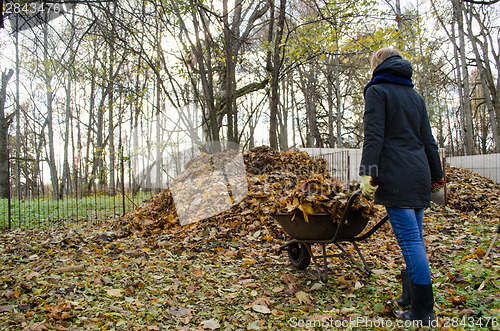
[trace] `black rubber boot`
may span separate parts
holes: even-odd
[[[410,286],[408,274],[406,270],[407,269],[402,269],[401,272],[402,296],[398,298],[393,301],[399,306],[403,308],[409,307],[411,303],[410,290]]]
[[[432,284],[426,284],[424,285],[416,284],[409,280],[410,286],[411,305],[411,309],[405,312],[401,311],[395,311],[395,315],[405,320],[416,321],[421,321],[421,326],[435,326],[436,320],[433,310],[434,302]]]

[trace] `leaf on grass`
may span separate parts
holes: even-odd
[[[13,312],[15,308],[15,307],[10,305],[8,306],[0,306],[0,313],[7,312]]]
[[[169,311],[170,314],[177,317],[181,317],[190,316],[191,314],[191,310],[187,308],[181,307],[177,307],[179,308],[171,308]]]
[[[22,331],[45,331],[49,329],[45,326],[45,320],[44,320],[38,323],[31,324],[22,329]]]
[[[467,316],[476,315],[476,313],[474,309],[472,308],[469,308],[461,310],[458,314],[459,317],[461,317],[465,315]]]
[[[474,257],[478,257],[482,258],[486,253],[481,247],[478,247],[475,252],[473,256]]]
[[[257,298],[253,303],[253,304],[262,305],[268,307],[272,304],[271,303],[270,299],[269,299],[265,297],[259,297],[261,298]]]
[[[493,303],[493,299],[491,298],[482,298],[484,299],[480,299],[479,301],[484,304],[489,305],[492,301]]]
[[[83,265],[74,265],[76,266],[61,267],[63,268],[54,269],[53,272],[57,273],[74,272],[82,272],[85,270],[85,266]]]
[[[271,314],[271,310],[266,306],[258,304],[253,304],[252,307],[253,310],[260,313],[265,314]]]
[[[15,297],[16,297],[16,292],[15,294],[15,292],[11,290],[7,290],[7,291],[3,293],[5,294],[3,294],[6,298],[11,299]],[[17,297],[19,297],[19,295],[17,296]]]
[[[298,291],[295,295],[299,302],[299,303],[303,304],[308,305],[312,303],[312,297],[307,293],[302,291]]]
[[[219,322],[215,319],[208,319],[210,320],[205,320],[200,323],[202,324],[200,324],[203,329],[209,329],[213,330],[218,329],[221,327]]]
[[[276,286],[271,290],[275,293],[279,293],[283,291],[284,290],[284,286]]]
[[[122,297],[123,293],[122,294],[123,290],[121,289],[110,289],[106,290],[106,291],[109,296],[116,297]]]
[[[385,302],[382,307],[381,310],[381,314],[384,316],[394,316],[394,313],[392,307],[389,303]]]
[[[316,283],[311,287],[311,291],[319,290],[322,289],[323,285],[323,283],[319,282]]]
[[[463,304],[466,300],[466,296],[464,295],[460,295],[462,296],[451,296],[448,301],[454,305],[459,305]]]
[[[193,269],[193,273],[192,273],[194,277],[200,278],[204,276],[204,272],[200,269],[202,268],[197,267]]]
[[[31,280],[33,278],[37,278],[41,276],[41,274],[37,272],[31,271],[30,273],[25,276],[25,277],[27,280]]]
[[[295,283],[297,280],[296,276],[292,274],[284,274],[280,276],[280,279],[285,283]]]
[[[342,308],[340,312],[342,314],[347,314],[355,310],[357,308],[353,307],[344,307],[346,308]]]

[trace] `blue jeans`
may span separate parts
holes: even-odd
[[[412,282],[423,285],[432,283],[431,276],[422,232],[424,209],[420,208],[415,209],[409,208],[395,208],[385,207],[397,241],[402,251],[409,277]]]

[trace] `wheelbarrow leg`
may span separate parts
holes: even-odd
[[[353,264],[361,271],[366,274],[370,274],[372,272],[371,271],[360,251],[358,247],[355,242],[351,242],[360,256],[363,262],[366,269],[365,269],[356,261],[355,260],[349,252],[344,249],[338,242],[333,243],[341,250],[344,255],[348,257]]]
[[[306,244],[305,247],[307,248],[308,252],[312,259],[316,270],[321,281],[326,284],[328,281],[328,266],[326,250],[326,246],[325,244],[321,244],[322,248],[323,260],[324,271],[322,273],[320,267],[317,261],[317,256],[314,255],[309,244]]]
[[[369,266],[364,258],[363,254],[362,253],[359,248],[359,246],[355,243],[357,242],[352,242],[352,243],[354,247],[361,259],[364,265],[365,269],[364,271],[368,274],[372,273],[371,272],[371,270]]]

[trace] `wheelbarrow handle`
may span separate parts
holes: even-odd
[[[336,241],[337,240],[340,233],[341,233],[342,229],[348,218],[351,210],[352,205],[353,205],[355,200],[362,194],[362,190],[358,190],[354,192],[353,192],[348,201],[344,209],[341,219],[338,224],[338,226],[335,233],[333,238],[332,241]]]

